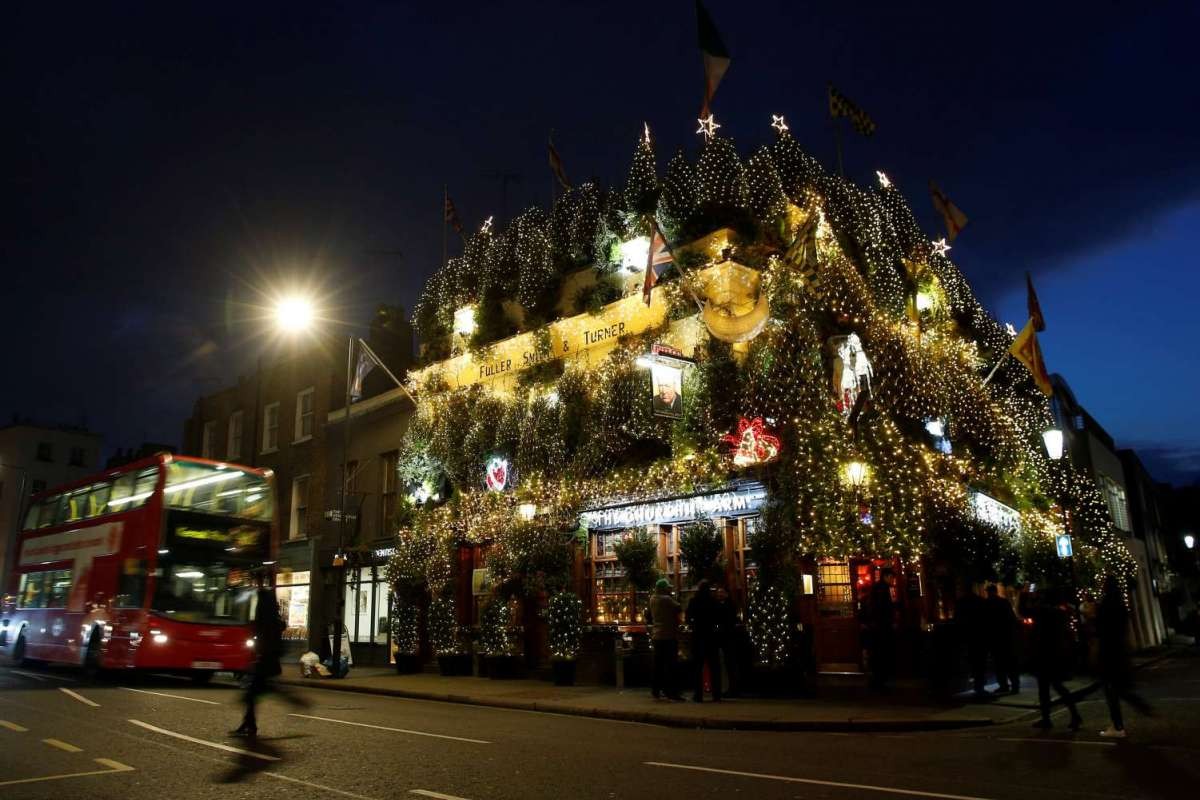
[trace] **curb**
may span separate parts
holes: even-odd
[[[677,728],[788,732],[909,732],[950,730],[993,725],[995,720],[988,718],[895,719],[883,720],[860,719],[830,720],[802,720],[730,719],[684,716],[641,711],[565,706],[547,702],[483,698],[459,695],[375,687],[367,687],[312,680],[277,679],[283,685],[324,689],[332,691],[367,694],[513,710],[527,711],[632,722]]]

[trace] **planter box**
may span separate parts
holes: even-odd
[[[472,657],[468,654],[451,654],[449,655],[438,655],[437,660],[440,674],[444,676],[468,676],[472,675]]]
[[[552,661],[553,679],[555,685],[560,686],[570,686],[575,684],[576,680],[576,666],[577,662],[573,659],[557,659]]]
[[[521,660],[518,656],[504,655],[497,656],[484,656],[482,661],[486,668],[488,679],[509,680],[522,677]]]
[[[421,671],[423,662],[419,654],[403,654],[397,653],[395,657],[395,669],[398,674],[413,674]]]

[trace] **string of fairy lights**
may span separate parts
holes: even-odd
[[[1050,462],[1041,446],[1041,433],[1053,423],[1050,408],[1022,366],[1010,358],[985,385],[983,378],[1007,351],[1013,338],[981,305],[942,242],[933,242],[919,227],[897,184],[880,171],[877,185],[862,188],[828,172],[798,145],[781,117],[773,118],[774,138],[743,162],[731,140],[707,126],[694,163],[681,151],[671,158],[660,181],[649,127],[639,136],[623,187],[613,192],[586,183],[561,195],[549,213],[533,208],[517,216],[505,230],[481,230],[429,280],[413,319],[426,342],[448,339],[455,310],[470,304],[503,316],[503,300],[516,301],[525,316],[509,326],[535,328],[552,316],[559,281],[580,267],[610,272],[620,266],[615,245],[643,234],[651,212],[677,246],[725,226],[737,230],[726,253],[709,254],[701,268],[728,258],[760,269],[772,319],[755,339],[736,350],[704,334],[695,343],[697,364],[686,372],[682,419],[665,419],[651,414],[649,374],[635,363],[654,341],[654,334],[626,337],[603,360],[583,368],[569,364],[502,392],[484,388],[418,387],[419,404],[401,453],[401,473],[424,486],[448,485],[438,502],[409,503],[399,519],[408,537],[439,542],[433,549],[398,548],[388,579],[418,572],[456,542],[491,542],[493,570],[500,583],[525,592],[565,588],[555,577],[530,580],[528,572],[570,568],[550,552],[572,548],[581,510],[609,503],[656,499],[721,487],[741,474],[720,443],[742,417],[765,418],[780,441],[779,456],[770,466],[750,468],[768,484],[771,501],[752,547],[761,570],[749,612],[760,658],[773,659],[779,652],[783,584],[770,584],[782,565],[803,557],[867,555],[913,561],[939,550],[955,552],[992,576],[1015,571],[1035,580],[1061,567],[1047,560],[1068,509],[1080,582],[1092,586],[1104,572],[1128,578],[1133,566],[1094,483],[1067,461]],[[854,410],[839,408],[832,340],[855,333],[874,370],[869,388]],[[1020,513],[1020,535],[976,519],[969,508],[970,491],[983,491]],[[504,492],[487,491],[481,483],[483,464],[494,456],[506,458],[518,479]],[[691,314],[677,268],[663,275],[673,314]],[[815,229],[815,264],[794,245]],[[503,327],[478,324],[472,346],[487,348],[479,333]]]

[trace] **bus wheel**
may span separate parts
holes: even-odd
[[[23,630],[18,636],[13,645],[11,653],[11,661],[16,666],[24,666],[26,662],[25,658],[26,642]]]
[[[98,677],[100,670],[101,642],[101,638],[98,630],[94,630],[89,638],[84,660],[83,665],[84,674],[89,680],[93,680]]]
[[[198,685],[208,685],[212,680],[215,673],[212,671],[199,670],[191,672],[191,678],[194,683]]]

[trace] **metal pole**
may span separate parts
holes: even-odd
[[[340,677],[340,655],[344,609],[345,558],[343,553],[346,519],[346,501],[348,470],[348,452],[350,437],[350,397],[354,349],[356,337],[350,335],[348,342],[343,429],[343,458],[339,504],[338,541],[333,561],[335,582],[334,625],[331,658],[332,672],[335,677]]]
[[[261,354],[257,356],[256,377],[256,389],[254,407],[252,413],[253,417],[252,438],[250,445],[250,467],[257,467],[257,458],[259,446],[259,419],[260,413],[263,363]]]

